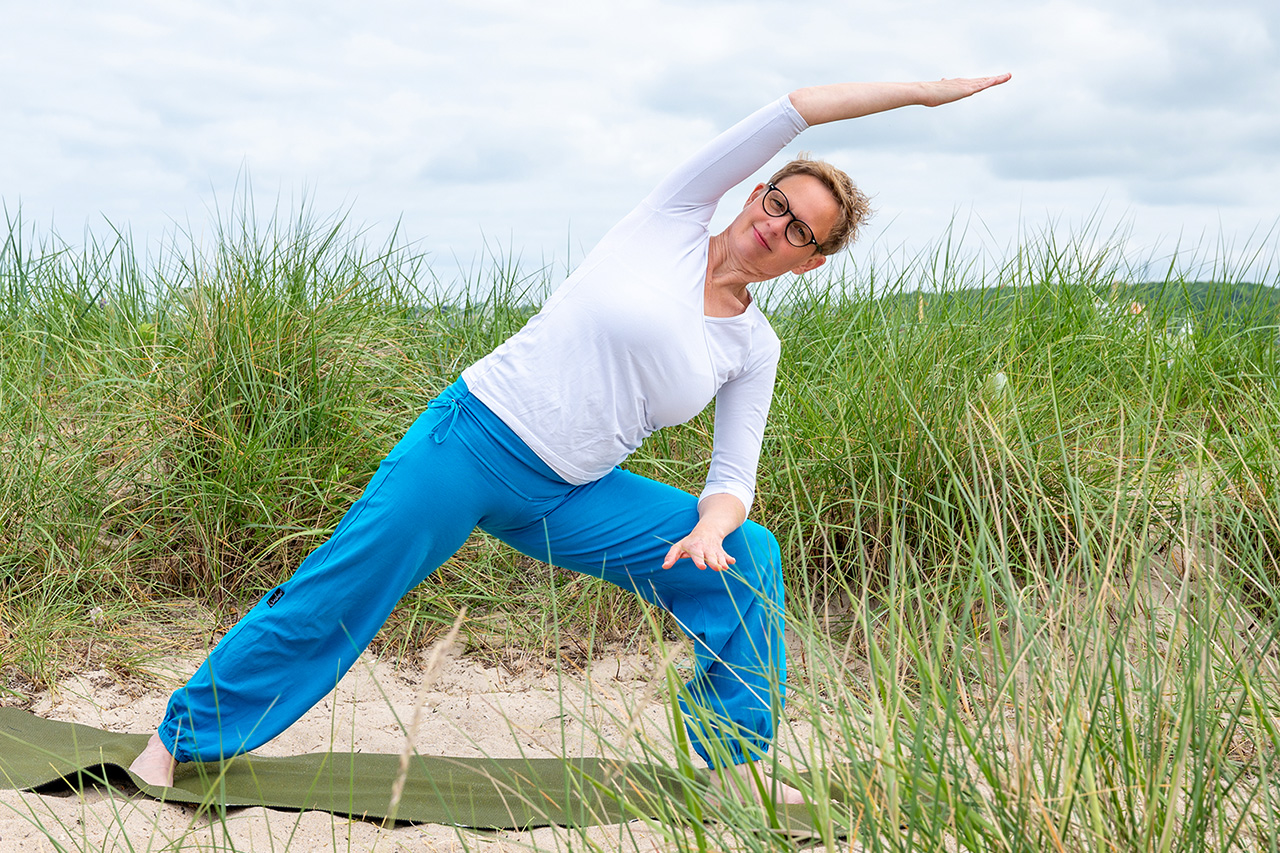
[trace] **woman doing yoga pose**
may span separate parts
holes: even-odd
[[[1010,79],[1003,76],[914,83],[848,83],[800,89],[771,103],[723,133],[668,176],[600,242],[520,331],[472,366],[428,406],[384,461],[330,538],[228,632],[188,683],[173,694],[157,732],[131,768],[148,783],[171,786],[176,762],[221,760],[255,748],[279,734],[334,687],[405,594],[451,556],[477,527],[542,561],[609,580],[670,612],[694,645],[696,667],[684,702],[692,747],[710,764],[748,770],[771,744],[785,684],[781,566],[778,544],[768,530],[747,519],[780,346],[749,288],[783,274],[811,272],[849,241],[869,212],[865,198],[842,171],[817,161],[795,160],[752,191],[726,230],[712,236],[708,226],[722,195],[753,174],[805,128],[909,105],[936,106],[964,98]],[[616,467],[654,431],[692,418],[715,399],[715,438],[705,487],[698,497]],[[800,792],[778,785],[781,799],[796,802]]]

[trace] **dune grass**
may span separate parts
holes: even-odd
[[[1046,233],[986,265],[960,263],[950,246],[896,268],[850,265],[760,292],[785,347],[762,461],[756,517],[776,532],[786,555],[793,670],[786,720],[805,736],[785,739],[776,754],[778,776],[813,791],[836,784],[844,806],[816,796],[813,818],[829,850],[845,825],[862,850],[1279,850],[1277,630],[1278,462],[1277,326],[1265,287],[1253,305],[1203,299],[1177,271],[1140,289],[1094,236],[1062,242]],[[8,702],[24,698],[86,660],[130,674],[157,648],[201,648],[320,542],[418,411],[466,365],[517,329],[555,281],[498,261],[457,296],[435,286],[428,260],[397,242],[371,249],[339,221],[303,213],[259,221],[251,209],[234,209],[207,244],[179,236],[158,258],[142,259],[126,238],[74,248],[12,220],[0,256],[0,663]],[[400,606],[378,641],[382,654],[416,653],[437,639],[465,606],[468,643],[478,654],[586,657],[603,642],[674,638],[662,619],[602,583],[537,566],[479,536]],[[695,801],[673,804],[662,823],[671,849],[767,849],[781,842],[725,803],[711,824]],[[710,451],[710,418],[653,436],[629,467],[696,491]],[[667,701],[681,679],[669,658],[652,701]],[[629,744],[659,762],[680,751]],[[1250,289],[1223,269],[1218,284]]]

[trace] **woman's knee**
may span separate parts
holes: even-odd
[[[728,545],[731,555],[735,558],[734,571],[752,588],[773,598],[779,596],[781,577],[781,556],[779,543],[771,531],[758,523],[748,520],[741,526]]]

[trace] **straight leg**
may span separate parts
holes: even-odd
[[[383,462],[363,494],[344,517],[332,536],[306,559],[290,579],[271,591],[227,633],[188,683],[173,694],[157,734],[177,761],[214,761],[253,749],[279,734],[331,690],[371,640],[402,596],[460,548],[492,499],[494,487],[463,441],[441,439],[453,426],[457,410],[446,406],[428,409]]]

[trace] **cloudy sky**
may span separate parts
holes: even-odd
[[[1271,0],[1172,0],[990,0],[986,3],[734,0],[727,2],[560,0],[368,0],[362,3],[130,0],[3,2],[6,37],[0,52],[0,196],[10,217],[74,243],[120,227],[148,246],[179,227],[201,238],[249,185],[260,215],[278,206],[287,215],[305,198],[320,217],[343,213],[377,244],[395,225],[446,279],[500,254],[531,268],[576,260],[667,171],[708,138],[756,107],[798,86],[843,80],[916,79],[1014,72],[1013,83],[936,111],[917,107],[809,131],[792,144],[845,167],[875,199],[877,218],[853,257],[904,256],[937,244],[952,226],[971,248],[1001,256],[1027,234],[1091,235],[1117,240],[1136,263],[1194,256],[1276,255],[1280,186],[1280,5]]]

